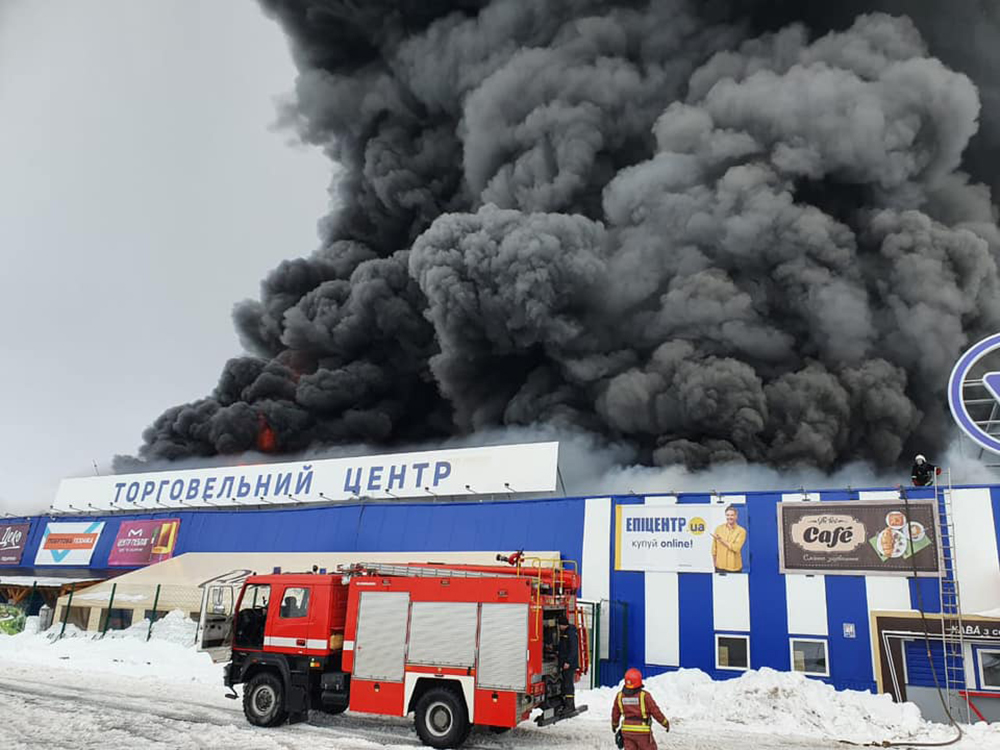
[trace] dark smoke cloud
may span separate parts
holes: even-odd
[[[263,283],[261,299],[238,304],[234,319],[249,356],[230,361],[209,398],[166,411],[143,435],[142,460],[173,459],[261,450],[285,453],[338,444],[404,445],[504,426],[540,424],[584,431],[629,447],[646,463],[697,466],[752,463],[830,469],[859,459],[890,467],[915,449],[934,451],[948,438],[944,390],[950,366],[967,342],[1000,326],[997,263],[1000,239],[989,187],[1000,150],[1000,16],[991,5],[858,1],[801,10],[802,2],[713,1],[495,0],[384,2],[262,0],[290,37],[300,74],[283,120],[343,166],[338,209],[323,222],[322,246],[311,257],[283,262]]]

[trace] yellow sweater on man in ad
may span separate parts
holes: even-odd
[[[730,528],[726,523],[716,528],[712,546],[712,553],[714,561],[714,565],[717,570],[729,572],[740,572],[742,568],[742,560],[741,551],[746,539],[746,530],[737,524]],[[720,543],[720,539],[724,544]]]

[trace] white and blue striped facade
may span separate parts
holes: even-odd
[[[737,495],[682,494],[669,496],[591,498],[586,501],[583,555],[583,598],[627,603],[627,661],[651,674],[679,668],[698,668],[721,680],[741,675],[744,670],[716,666],[716,636],[723,635],[747,636],[749,643],[749,668],[792,669],[791,644],[792,639],[819,640],[826,644],[829,676],[817,677],[841,689],[876,690],[876,678],[870,626],[872,612],[916,610],[940,612],[938,579],[874,576],[782,574],[779,569],[777,506],[779,502],[808,500],[819,503],[832,501],[898,499],[898,490],[813,490],[805,493],[753,492]],[[746,503],[749,556],[748,574],[677,573],[614,571],[614,507],[629,504],[713,503]],[[957,575],[962,589],[962,611],[968,614],[1000,609],[1000,486],[956,487],[952,501]],[[910,499],[934,498],[933,489],[910,489]]]

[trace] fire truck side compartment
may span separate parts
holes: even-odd
[[[374,680],[382,682],[403,682],[404,665],[410,598],[409,593],[404,591],[361,591],[359,598],[357,632],[355,640],[353,674],[356,680]]]
[[[482,606],[477,687],[500,690],[525,692],[528,666],[528,626],[529,608],[527,604],[484,603]]]
[[[407,664],[453,667],[473,667],[475,662],[478,602],[426,602],[414,601],[412,605],[407,660]]]

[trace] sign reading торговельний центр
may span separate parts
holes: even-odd
[[[553,492],[557,486],[558,442],[453,449],[251,465],[223,466],[199,469],[67,479],[61,483],[53,506],[58,510],[71,511],[155,509],[166,507],[341,501],[362,497],[387,499],[471,496]]]

